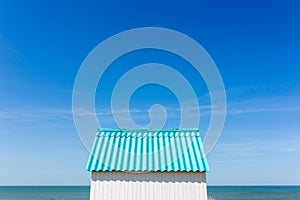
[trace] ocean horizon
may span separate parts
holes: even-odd
[[[265,200],[287,200],[300,199],[300,186],[208,186],[208,195],[216,200],[236,200],[240,199],[247,200],[260,200],[258,199]],[[90,186],[0,186],[0,200],[49,200],[52,198],[56,200],[88,200],[89,196]]]

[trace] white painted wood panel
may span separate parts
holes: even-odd
[[[92,172],[91,188],[90,193],[90,200],[207,200],[206,177],[205,173],[195,172],[160,172],[138,173],[110,172]]]

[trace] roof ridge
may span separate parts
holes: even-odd
[[[198,131],[199,133],[199,128],[182,128],[166,129],[129,129],[123,128],[125,129],[111,128],[98,128],[97,132],[106,132],[104,131],[111,132],[139,132],[143,131],[152,132],[172,132],[177,131],[175,132],[182,131]]]

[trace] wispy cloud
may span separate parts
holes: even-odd
[[[262,98],[257,98],[245,100],[235,101],[229,101],[228,103],[228,107],[227,114],[230,115],[244,114],[251,113],[273,112],[287,112],[300,111],[300,96],[274,96],[276,97]]]
[[[300,111],[300,96],[276,96],[278,97],[249,99],[245,101],[228,101],[226,115],[239,115],[255,113],[276,112],[296,112]],[[47,108],[0,108],[0,120],[21,120],[25,121],[58,119],[73,120],[73,113],[72,109],[58,108],[51,109]],[[181,118],[180,112],[183,110],[189,110],[189,116],[186,116],[192,119],[196,117],[199,111],[201,117],[210,117],[213,107],[215,114],[221,113],[223,112],[218,105],[205,104],[197,106],[193,106],[185,103],[185,107],[181,108],[176,105],[169,105],[165,107],[168,118],[177,119]],[[106,108],[96,109],[96,114],[88,111],[82,110],[73,111],[81,115],[95,115],[103,120],[108,119],[106,120],[112,121],[111,116],[120,114],[129,113],[137,119],[144,120],[142,119],[149,120],[149,110],[143,107],[131,109],[125,108],[112,111],[110,107]],[[162,117],[160,112],[154,112],[151,116],[159,119]]]
[[[256,138],[254,135],[253,138],[236,138],[228,142],[220,142],[216,147],[217,152],[222,153],[222,157],[225,155],[229,155],[233,157],[238,156],[236,157],[241,157],[246,159],[250,157],[261,157],[259,156],[265,157],[263,156],[272,152],[274,156],[281,154],[296,152],[300,152],[300,137],[287,138],[279,137],[272,137],[261,139],[263,138]]]
[[[27,121],[40,120],[59,119],[72,119],[72,111],[67,109],[30,109],[18,108],[9,109],[7,108],[3,109],[4,108],[0,109],[0,119],[3,120],[16,120]]]
[[[271,112],[283,112],[296,111],[300,111],[300,107],[291,107],[289,108],[251,108],[229,109],[227,112],[228,115],[234,115],[241,114],[254,113]]]

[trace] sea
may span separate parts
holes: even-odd
[[[208,186],[208,195],[216,200],[240,200],[238,199],[247,200],[300,200],[300,186]],[[89,200],[89,186],[0,186],[0,200],[67,200]]]

